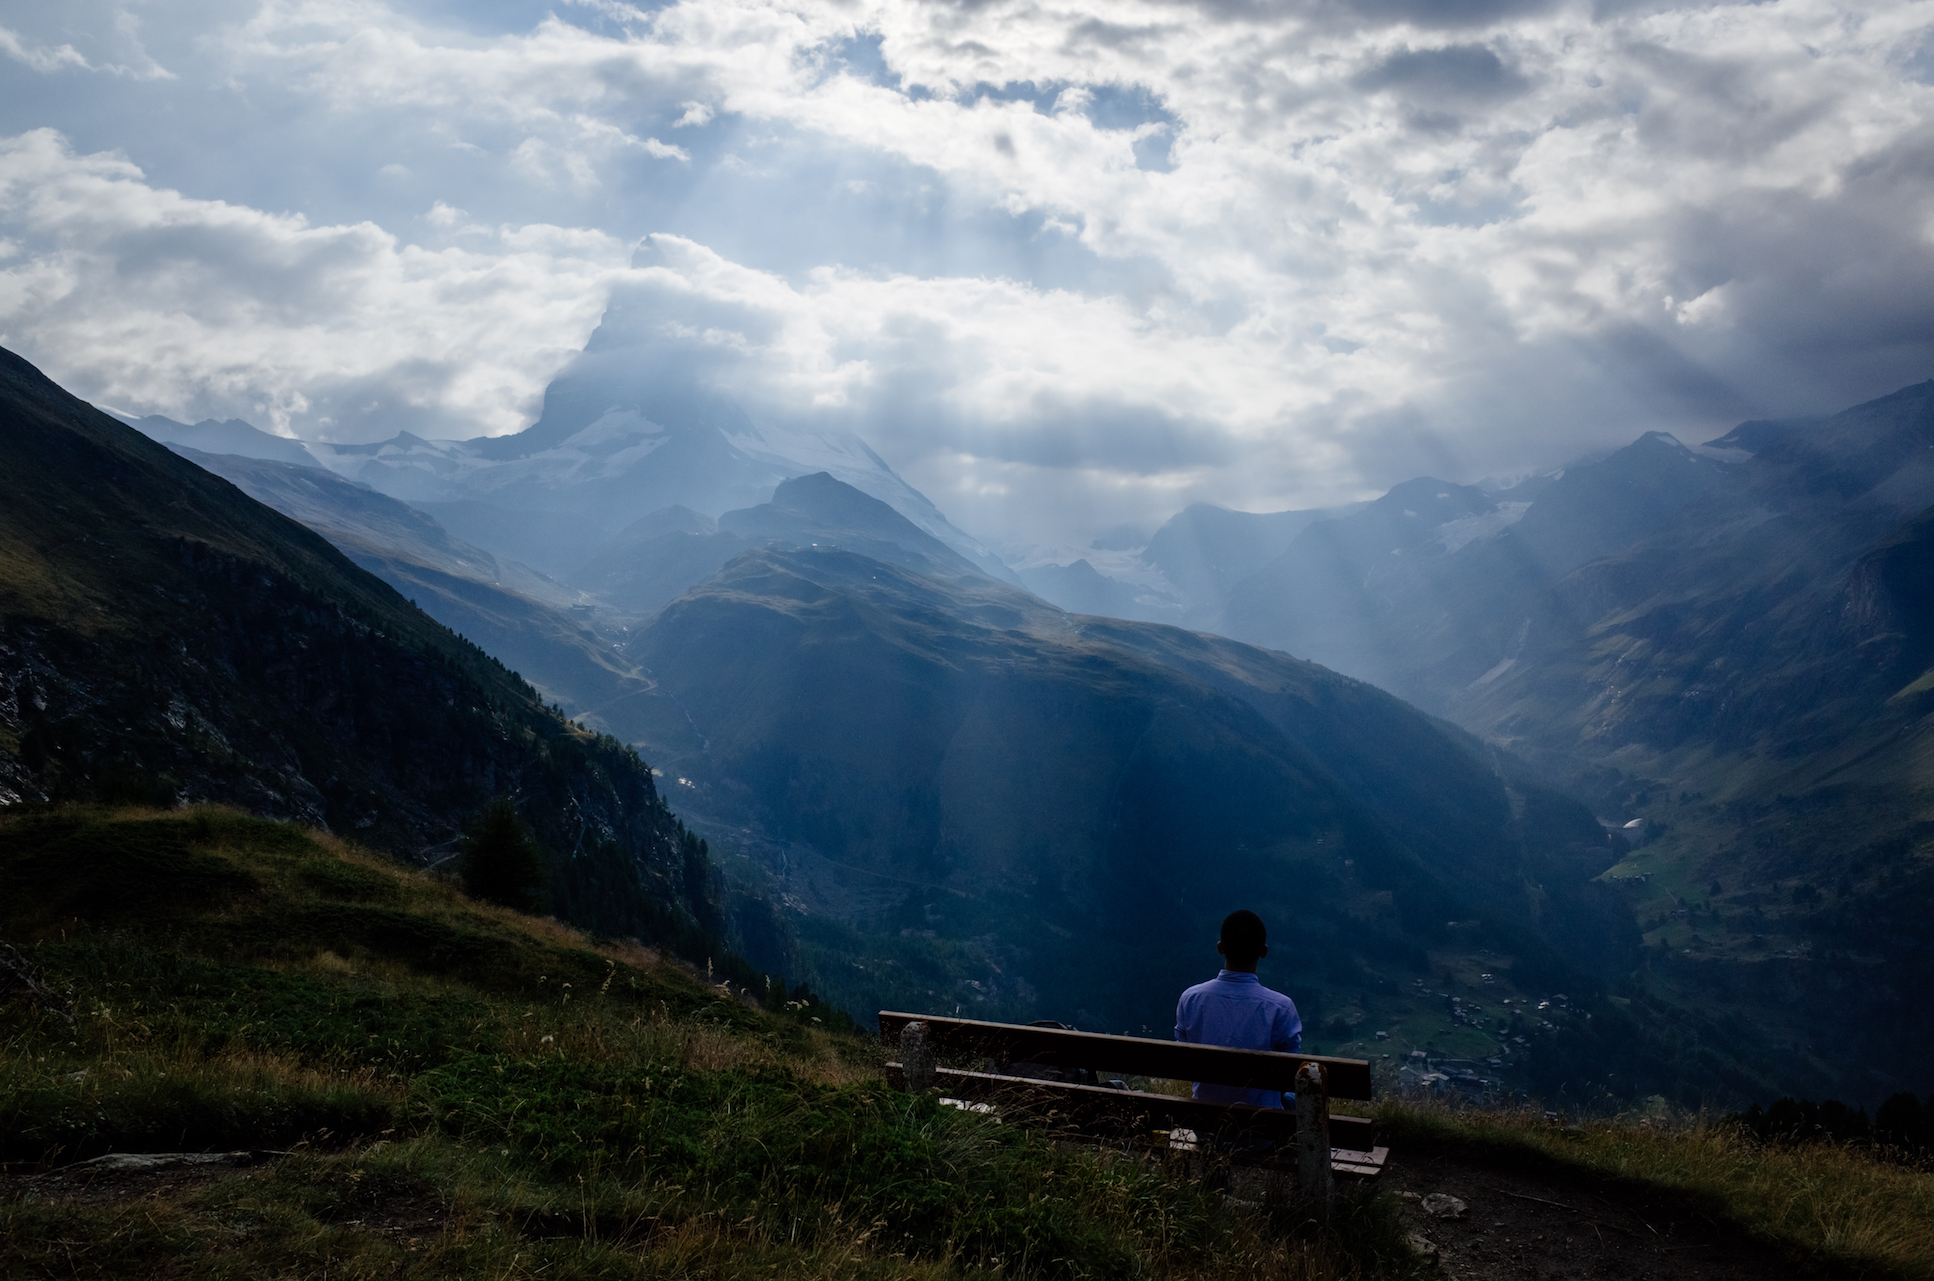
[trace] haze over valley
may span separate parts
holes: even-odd
[[[1918,932],[1930,622],[1920,552],[1934,438],[1934,386],[1916,387],[1822,421],[1750,423],[1694,448],[1663,434],[1503,487],[1419,478],[1341,510],[1253,515],[1193,505],[1131,549],[1165,594],[1153,608],[1118,578],[1113,612],[1009,570],[854,438],[765,438],[727,401],[688,390],[649,402],[654,386],[605,384],[612,410],[502,439],[338,449],[227,423],[136,422],[180,457],[311,528],[410,602],[498,659],[574,722],[638,749],[677,816],[706,838],[722,877],[699,902],[754,967],[797,977],[853,1012],[933,1004],[989,1016],[1154,1033],[1199,937],[1236,897],[1291,925],[1277,951],[1322,1048],[1398,1060],[1412,1049],[1484,1065],[1501,1086],[1613,1102],[1651,1095],[1740,1100],[1794,1090],[1854,1092],[1843,1065],[1910,1074],[1924,1049],[1903,989],[1862,979],[1926,972]],[[137,774],[170,795],[277,806],[144,751]],[[15,775],[21,799],[85,794],[102,782],[49,770],[45,750]],[[1565,1023],[1526,1028],[1511,1006],[1564,993]],[[453,834],[448,820],[395,850],[421,860]]]

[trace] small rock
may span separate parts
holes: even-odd
[[[1413,1191],[1404,1191],[1400,1194],[1402,1199],[1410,1201],[1416,1201],[1421,1200],[1421,1194]]]
[[[156,1171],[187,1166],[232,1165],[245,1165],[253,1162],[255,1154],[247,1150],[221,1153],[112,1153],[77,1163],[67,1169],[119,1173]]]
[[[260,1148],[259,1151],[111,1151],[102,1157],[94,1157],[89,1161],[78,1161],[55,1172],[57,1176],[66,1173],[109,1173],[113,1175],[129,1175],[151,1171],[171,1171],[187,1165],[253,1165],[265,1157],[286,1157],[286,1152]]]
[[[1440,1193],[1435,1193],[1422,1198],[1421,1207],[1425,1212],[1441,1219],[1463,1219],[1468,1209],[1467,1204],[1458,1198]]]
[[[1412,1250],[1428,1259],[1436,1260],[1440,1251],[1437,1245],[1424,1236],[1418,1233],[1411,1233],[1407,1235],[1407,1243]]]

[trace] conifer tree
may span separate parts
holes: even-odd
[[[522,911],[533,911],[539,904],[546,877],[543,854],[529,828],[508,796],[494,798],[472,823],[464,838],[462,873],[465,890],[471,897]]]

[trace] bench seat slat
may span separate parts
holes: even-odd
[[[1268,1139],[1285,1148],[1294,1143],[1297,1117],[1293,1110],[1207,1102],[1158,1094],[941,1068],[936,1070],[936,1086],[941,1096],[1043,1114],[1048,1122],[1084,1132],[1127,1136],[1144,1135],[1153,1130],[1189,1129],[1235,1139]],[[1374,1125],[1370,1119],[1331,1115],[1330,1129],[1333,1148],[1354,1149],[1366,1164],[1374,1145]],[[899,1063],[887,1064],[888,1083],[897,1089],[904,1089],[904,1071]]]
[[[1294,1093],[1296,1073],[1305,1061],[1323,1064],[1329,1096],[1338,1099],[1365,1101],[1372,1099],[1371,1069],[1367,1060],[1204,1046],[1153,1039],[882,1011],[878,1020],[884,1044],[897,1046],[904,1025],[917,1020],[927,1025],[928,1049],[942,1055],[983,1055],[998,1061],[1024,1061],[1178,1080],[1212,1080],[1222,1084]]]
[[[1331,1166],[1333,1174],[1337,1176],[1358,1179],[1373,1179],[1380,1176],[1387,1162],[1388,1148],[1378,1147],[1366,1152],[1337,1148],[1333,1148]]]

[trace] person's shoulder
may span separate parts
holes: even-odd
[[[1270,1004],[1288,1008],[1294,1011],[1295,1007],[1293,1000],[1285,994],[1264,986],[1259,986],[1256,993],[1260,999]]]
[[[1180,996],[1180,1001],[1187,1001],[1193,998],[1205,997],[1214,994],[1217,988],[1218,980],[1212,979],[1187,988]]]

